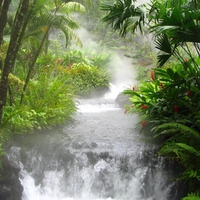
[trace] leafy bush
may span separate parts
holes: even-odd
[[[5,106],[3,118],[2,123],[2,127],[8,134],[10,131],[10,134],[14,133],[15,134],[22,134],[31,131],[33,131],[34,127],[37,127],[37,123],[34,110],[32,110],[26,106],[19,106],[14,105],[10,106]]]
[[[8,77],[9,93],[9,97],[10,101],[9,103],[11,106],[13,102],[14,104],[13,100],[14,102],[14,96],[15,96],[19,95],[21,90],[22,90],[24,84],[25,83],[16,76],[11,73],[10,73]],[[0,77],[2,72],[0,69]]]
[[[46,61],[50,60],[52,59],[47,56],[43,56],[38,63],[42,64],[43,68],[49,68],[53,67],[57,70],[54,71],[55,75],[58,73],[63,74],[63,76],[67,76],[69,78],[65,81],[69,84],[73,86],[74,94],[82,96],[87,97],[95,93],[99,94],[103,92],[109,88],[109,78],[110,80],[108,69],[107,71],[106,66],[107,62],[108,64],[109,58],[108,54],[104,54],[102,53],[98,54],[94,52],[89,56],[85,56],[83,52],[76,50],[68,52],[61,58],[58,57],[54,62],[51,62],[48,66]]]
[[[73,114],[76,110],[73,92],[71,84],[67,84],[69,77],[61,73],[56,73],[55,69],[49,68],[41,68],[39,73],[37,79],[31,80],[25,97],[25,104],[33,110],[35,111],[35,115],[36,119],[40,126],[50,126],[62,123],[70,119]]]
[[[29,85],[25,94],[24,105],[19,105],[18,99],[15,95],[15,100],[12,105],[8,104],[4,107],[4,109],[0,132],[0,157],[4,154],[3,145],[11,136],[15,134],[19,134],[32,133],[35,129],[48,128],[52,126],[64,123],[68,120],[70,120],[72,116],[76,111],[76,107],[74,99],[74,92],[71,85],[67,84],[69,77],[62,73],[58,73],[58,72],[53,64],[53,67],[48,66],[39,68],[36,75],[30,81]],[[20,87],[23,86],[23,82],[16,77],[11,74],[9,76],[9,83],[15,90],[20,92]]]
[[[200,87],[199,72],[194,66],[194,62],[188,60],[181,64],[170,65],[164,68],[156,68],[151,70],[150,75],[151,79],[145,82],[141,82],[138,86],[124,91],[125,94],[129,95],[132,105],[127,107],[127,111],[130,113],[138,112],[141,117],[141,123],[144,128],[142,130],[151,130],[154,138],[161,138],[163,142],[159,151],[158,154],[165,156],[170,159],[178,161],[183,166],[185,170],[178,179],[186,181],[189,183],[191,192],[199,192],[200,182],[200,136],[200,107],[199,103],[200,93]],[[199,63],[199,58],[194,61]]]
[[[1,127],[3,128],[2,132],[7,132],[21,134],[32,131],[36,128],[46,128],[55,125],[63,123],[70,119],[76,110],[73,93],[72,87],[66,83],[68,78],[62,74],[55,74],[55,70],[51,68],[41,68],[38,72],[37,79],[32,79],[25,95],[25,101],[23,105],[14,104],[10,107],[9,105],[5,106]]]
[[[200,200],[200,195],[193,193],[189,194],[188,195],[188,196],[183,198],[182,200]]]
[[[110,58],[108,53],[106,52],[107,53],[100,52],[102,53],[91,52],[90,50],[90,55],[85,56],[84,52],[76,50],[72,50],[74,51],[67,52],[62,59],[61,65],[62,64],[64,66],[71,66],[72,64],[76,64],[81,63],[92,66],[97,66],[99,68],[105,68],[106,64],[108,63]]]
[[[79,64],[75,64],[70,68],[68,68],[64,69],[65,73],[71,77],[69,81],[72,85],[73,85],[75,94],[80,95],[86,97],[86,96],[90,96],[93,92],[98,91],[98,93],[105,90],[109,88],[109,78],[107,70],[102,68],[99,69],[98,67],[94,66],[90,66],[83,63],[77,63]]]
[[[62,59],[61,65],[62,64],[64,66],[70,66],[71,64],[78,63],[90,64],[91,61],[84,56],[83,52],[76,50],[68,52],[66,52],[66,53]]]
[[[199,107],[198,99],[200,94],[200,90],[198,88],[199,81],[187,71],[184,70],[184,66],[179,64],[173,67],[160,69],[161,68],[156,68],[151,70],[151,78],[145,82],[142,82],[135,90],[129,89],[123,92],[130,95],[130,101],[135,105],[128,108],[130,113],[137,111],[141,114],[150,118],[149,122],[153,122],[153,123],[157,121],[161,123],[165,122],[169,122],[172,120],[181,121],[182,119],[187,120],[187,125],[192,125],[199,129],[198,127],[199,111],[198,113]]]

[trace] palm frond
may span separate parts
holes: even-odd
[[[67,28],[65,27],[60,27],[60,29],[61,29],[65,36],[66,43],[66,47],[69,45],[71,40],[74,40],[76,44],[77,45],[81,47],[82,45],[82,43],[80,39],[74,31],[74,30],[68,27]]]
[[[159,67],[164,65],[169,59],[171,56],[172,55],[166,55],[162,54],[164,55],[157,55],[158,67],[159,65]]]
[[[45,32],[45,29],[49,26],[51,21],[53,20],[53,16],[49,13],[46,12],[41,15],[37,16],[37,15],[33,17],[30,23],[28,28],[25,33],[25,38],[32,36],[34,36],[35,34],[36,37],[43,32]]]
[[[66,42],[66,46],[68,46],[70,42],[70,40],[74,40],[75,42],[78,46],[82,46],[81,40],[80,39],[77,35],[74,30],[79,28],[78,22],[74,19],[66,15],[58,15],[52,23],[52,28],[59,29],[64,33]]]
[[[169,39],[166,34],[160,34],[162,35],[157,36],[155,41],[156,47],[157,49],[167,54],[171,55],[173,51],[172,50],[171,44],[169,40]]]
[[[142,25],[144,25],[145,17],[146,16],[145,11],[146,10],[142,9],[142,6],[136,7],[130,0],[126,0],[124,1],[118,0],[114,5],[106,4],[101,4],[100,9],[108,12],[106,16],[102,18],[102,21],[107,23],[109,25],[116,31],[116,30],[120,30],[120,34],[121,36],[125,36],[129,31],[134,32],[138,26],[142,32]]]
[[[67,14],[71,13],[76,12],[82,13],[86,11],[85,7],[81,4],[76,2],[69,2],[65,4],[64,4],[61,9],[63,13],[67,13]]]
[[[34,0],[32,5],[33,11],[33,15],[34,15],[38,12],[44,9],[44,5],[48,4],[50,0]]]
[[[160,52],[157,57],[159,66],[163,66],[169,59],[173,54],[174,51],[173,46],[170,41],[166,34],[160,34],[160,35],[156,37],[155,44],[157,46],[155,46]]]
[[[101,3],[100,6],[100,10],[109,12],[113,5],[113,3],[109,2],[105,2],[107,3]]]

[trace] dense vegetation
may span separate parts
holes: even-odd
[[[82,42],[75,32],[80,26],[78,21],[74,18],[72,14],[78,14],[83,15],[86,9],[81,3],[69,1],[33,0],[27,0],[15,1],[0,1],[0,21],[1,25],[0,32],[0,131],[0,155],[4,154],[3,145],[13,134],[20,134],[33,133],[35,129],[48,128],[60,124],[72,119],[73,114],[76,112],[76,97],[87,97],[91,95],[96,91],[104,91],[108,89],[109,85],[109,73],[106,69],[106,65],[109,60],[108,54],[105,54],[104,50],[98,52],[98,54],[94,51],[89,55],[79,50],[73,50],[71,46],[82,46]],[[86,5],[90,5],[88,1],[84,1]]]
[[[158,1],[154,0],[148,5],[136,5],[130,0],[117,0],[115,4],[102,4],[101,9],[107,12],[107,15],[102,19],[106,22],[111,25],[114,30],[119,30],[119,34],[123,37],[130,32],[135,32],[138,27],[141,32],[145,30],[149,30],[153,36],[155,46],[158,50],[157,61],[157,67],[150,70],[149,78],[130,89],[128,89],[123,93],[129,95],[132,105],[127,108],[127,112],[132,113],[138,112],[141,117],[141,124],[144,130],[143,131],[147,133],[152,132],[152,137],[162,139],[161,149],[157,153],[179,163],[184,169],[180,176],[175,178],[178,180],[182,180],[189,185],[189,194],[182,200],[195,200],[200,199],[200,125],[199,127],[200,113],[199,101],[200,97],[200,62],[199,58],[200,54],[199,39],[200,23],[199,18],[200,14],[199,9],[200,5],[198,1],[189,1],[185,0],[177,1]]]
[[[200,109],[199,104],[200,90],[199,67],[200,63],[199,32],[199,9],[200,5],[198,1],[153,0],[148,4],[137,5],[135,1],[129,0],[115,0],[111,1],[87,0],[68,1],[64,0],[2,0],[0,4],[0,120],[0,154],[3,154],[3,143],[14,134],[32,133],[36,129],[46,128],[63,123],[71,119],[76,110],[75,97],[89,97],[97,91],[105,91],[109,85],[110,74],[105,67],[109,60],[109,55],[104,46],[118,50],[126,48],[129,57],[139,58],[145,56],[152,56],[151,50],[145,46],[133,50],[134,38],[138,33],[142,35],[151,34],[158,53],[157,58],[157,67],[150,69],[140,69],[140,83],[123,92],[128,95],[132,104],[126,108],[128,113],[138,113],[141,118],[141,125],[143,132],[151,134],[155,138],[161,138],[163,142],[158,154],[177,162],[185,169],[177,179],[188,183],[190,193],[183,200],[200,200]],[[95,40],[99,42],[101,51],[97,53],[90,50],[91,54],[86,53],[82,50],[73,50],[74,45],[82,45],[80,38],[76,35],[76,31],[80,26],[76,13],[81,14],[81,26],[86,26],[91,33],[96,33]],[[103,13],[107,13],[103,19],[115,32],[103,25],[101,19]],[[124,39],[122,43],[118,38],[118,34]],[[144,76],[148,70],[149,76]]]

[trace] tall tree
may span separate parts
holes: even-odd
[[[69,14],[75,12],[80,12],[78,13],[85,11],[84,7],[80,4],[75,2],[62,3],[62,2],[57,1],[55,5],[52,5],[52,2],[49,8],[44,7],[42,8],[37,8],[35,12],[40,13],[39,15],[34,15],[32,18],[27,31],[26,36],[33,51],[28,64],[28,71],[23,90],[21,97],[20,104],[22,104],[25,92],[35,64],[38,57],[43,49],[45,43],[48,39],[49,34],[53,28],[54,29],[60,30],[64,33],[66,42],[66,47],[73,38],[75,40],[77,44],[81,44],[81,42],[74,31],[75,29],[79,28],[77,21],[70,17]],[[30,36],[31,40],[28,40]],[[43,12],[40,11],[43,9]]]
[[[2,119],[3,113],[3,109],[6,104],[8,85],[8,79],[9,73],[13,70],[17,56],[23,41],[27,40],[29,38],[33,38],[35,33],[38,37],[38,29],[40,33],[39,34],[40,36],[34,52],[35,54],[29,64],[30,69],[28,73],[25,85],[23,90],[25,91],[27,86],[32,69],[40,53],[45,42],[48,38],[48,34],[52,27],[61,29],[64,33],[66,38],[66,42],[68,42],[73,38],[79,41],[77,35],[73,32],[73,28],[78,26],[73,20],[70,20],[69,14],[72,10],[74,11],[83,10],[83,6],[81,4],[64,0],[58,0],[54,1],[48,0],[19,0],[17,10],[15,15],[14,20],[11,25],[11,32],[8,49],[6,53],[6,57],[2,64],[2,73],[0,81],[0,124]],[[0,39],[2,38],[1,44],[3,40],[3,32],[6,26],[8,10],[11,0],[0,0],[0,20],[6,20],[3,25],[0,29]],[[42,27],[41,24],[34,31],[32,28],[32,34],[30,30],[34,25],[34,24],[38,23],[39,18],[41,23],[44,20]],[[48,8],[44,14],[44,9]],[[22,94],[21,103],[23,100],[23,96]],[[14,3],[16,4],[16,0]],[[46,18],[44,17],[46,14]]]
[[[11,0],[0,0],[0,25],[1,23],[0,30],[0,45],[2,45],[3,40],[4,30],[6,25],[7,19],[7,15],[9,8],[9,6],[11,2]],[[3,65],[2,61],[3,62],[0,58],[0,70],[2,70]]]
[[[3,113],[3,109],[6,103],[6,99],[8,86],[8,78],[9,74],[14,66],[17,54],[19,50],[23,37],[25,29],[27,24],[28,12],[28,8],[31,7],[30,3],[32,3],[32,6],[35,1],[25,0],[21,0],[18,7],[12,27],[10,40],[4,63],[3,62],[2,73],[0,83],[0,123],[2,118]]]
[[[3,40],[3,35],[4,29],[6,25],[7,19],[7,15],[9,8],[9,6],[11,2],[11,0],[0,0],[0,25],[1,23],[0,30],[0,45],[2,44]]]

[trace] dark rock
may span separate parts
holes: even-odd
[[[11,161],[10,162],[6,156],[5,155],[2,159],[2,165],[0,181],[0,199],[3,200],[21,200],[22,198],[22,196],[23,188],[19,179],[19,176],[20,168],[18,165]]]
[[[124,108],[125,105],[130,105],[131,104],[129,100],[128,96],[122,93],[121,93],[116,97],[115,101],[116,105],[117,103],[120,108]]]

